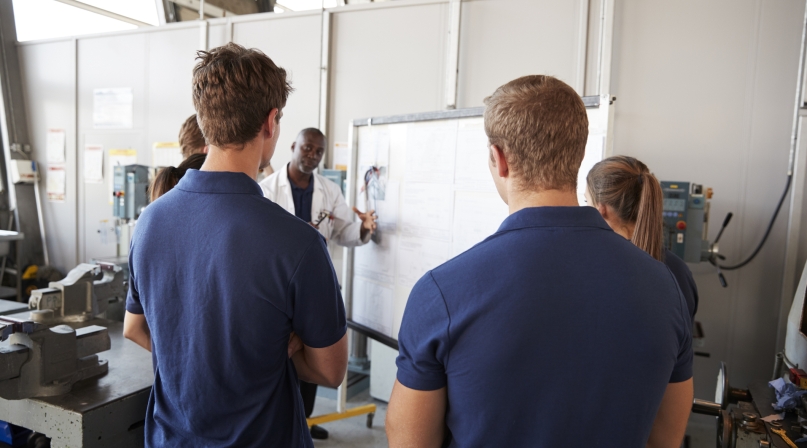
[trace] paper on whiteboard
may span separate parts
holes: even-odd
[[[360,166],[387,166],[389,163],[390,139],[389,130],[385,127],[378,127],[368,126],[360,128],[359,133],[359,142],[358,146],[359,156],[358,161]]]
[[[48,163],[65,163],[65,154],[66,134],[63,129],[49,129],[47,136],[47,159]]]
[[[457,140],[457,120],[447,122],[431,123],[414,123],[409,125],[407,133],[406,160],[406,180],[413,181],[446,183],[450,184],[454,182],[455,156]]]
[[[450,243],[442,241],[425,240],[411,237],[402,237],[399,243],[397,258],[397,271],[399,283],[412,286],[427,272],[446,262],[449,258]]]
[[[398,225],[398,216],[400,189],[400,185],[398,181],[388,181],[386,186],[385,199],[375,201],[375,211],[378,218],[377,222],[378,226],[378,231],[383,232],[396,232]]]
[[[508,215],[508,207],[497,193],[470,191],[455,191],[453,237],[451,255],[456,256],[472,247],[495,233]]]
[[[180,144],[177,142],[154,142],[152,150],[152,166],[156,168],[163,167],[176,167],[180,165],[184,159],[181,150]]]
[[[103,183],[103,147],[100,145],[87,144],[89,145],[85,145],[84,156],[84,183]]]
[[[334,145],[334,155],[332,163],[332,168],[337,170],[346,171],[348,170],[348,166],[350,163],[350,149],[347,142],[335,142]]]
[[[488,139],[485,133],[483,119],[465,119],[459,122],[457,138],[455,183],[471,189],[480,190],[496,191],[489,169],[489,161],[490,155],[488,145]]]
[[[66,173],[64,165],[54,165],[48,167],[46,188],[48,200],[51,202],[64,202],[66,195]]]
[[[605,135],[597,133],[598,134],[590,134],[588,138],[585,151],[585,155],[578,174],[577,189],[578,203],[581,205],[587,205],[585,198],[585,193],[587,186],[586,178],[590,170],[595,164],[603,159],[604,151]]]
[[[392,232],[383,234],[379,244],[374,241],[354,249],[354,274],[362,276],[383,283],[393,284],[395,280],[395,253],[397,246],[397,236]]]
[[[105,88],[101,89],[94,89],[93,94],[93,124],[95,129],[127,129],[132,128],[133,118],[133,94],[131,88]]]
[[[393,288],[359,277],[355,277],[353,285],[352,304],[352,320],[355,322],[375,330],[392,338],[393,318]]]
[[[402,209],[402,224],[404,235],[423,237],[448,241],[450,240],[451,222],[453,211],[453,190],[443,184],[437,184],[408,182],[403,185],[401,211]]]

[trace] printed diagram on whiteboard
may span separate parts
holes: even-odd
[[[345,271],[343,277],[348,279],[345,295],[351,304],[350,322],[370,330],[372,336],[389,343],[396,340],[409,294],[419,279],[430,270],[461,254],[495,233],[508,214],[508,208],[498,193],[490,173],[488,140],[484,130],[482,108],[398,117],[354,121],[349,147],[355,150],[349,172],[348,202],[361,210],[374,210],[378,218],[378,228],[370,242],[363,246],[347,249]],[[603,158],[604,132],[592,136],[588,142],[585,159],[579,177],[581,198],[585,185],[585,177],[592,165]]]

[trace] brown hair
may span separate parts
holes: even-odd
[[[186,158],[195,153],[202,153],[206,144],[205,138],[197,122],[197,115],[193,114],[185,121],[181,127],[179,134],[179,143],[181,147],[181,151],[184,158]]]
[[[197,111],[199,125],[208,143],[221,148],[230,147],[243,148],[244,144],[255,138],[264,122],[272,110],[283,108],[292,89],[286,78],[286,71],[279,67],[261,51],[256,49],[247,49],[235,43],[230,43],[207,51],[197,51],[198,62],[193,70],[192,90],[194,107]],[[278,113],[277,121],[282,114]]]
[[[161,169],[152,182],[149,188],[150,202],[154,201],[175,187],[183,176],[184,176],[188,169],[200,169],[206,158],[206,154],[201,153],[191,155],[186,159],[177,167],[168,167]]]
[[[581,98],[569,85],[551,76],[533,75],[519,78],[500,87],[489,97],[484,100],[486,107],[484,115],[485,130],[491,145],[495,145],[503,151],[508,164],[524,188],[549,190],[553,189],[575,191],[578,172],[584,156],[588,133],[588,122],[586,110]]]
[[[588,191],[595,205],[603,204],[611,207],[624,223],[636,224],[631,241],[637,246],[659,261],[663,260],[663,196],[660,184],[644,163],[632,157],[624,156],[614,156],[603,160],[594,165],[587,176]]]

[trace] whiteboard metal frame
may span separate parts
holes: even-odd
[[[485,107],[476,107],[420,113],[357,119],[352,120],[349,125],[348,136],[348,146],[351,152],[350,161],[347,172],[347,182],[345,194],[348,207],[352,208],[356,203],[357,185],[355,186],[358,166],[358,131],[360,127],[367,126],[422,122],[440,120],[482,117],[484,113]],[[342,293],[345,306],[348,327],[357,332],[380,342],[396,350],[399,348],[397,340],[356,322],[352,320],[353,290],[353,276],[354,248],[344,247],[343,252],[342,281]],[[601,100],[599,96],[582,97],[586,108],[599,108]]]

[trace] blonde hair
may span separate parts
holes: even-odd
[[[569,85],[551,76],[533,75],[519,78],[500,87],[484,101],[486,106],[484,115],[485,131],[491,145],[495,145],[503,151],[508,164],[523,188],[548,190],[553,189],[575,191],[578,172],[584,156],[588,133],[588,122],[586,110],[581,98]]]
[[[594,165],[587,176],[588,191],[595,205],[601,204],[610,206],[624,223],[636,224],[631,241],[637,246],[658,260],[663,261],[663,194],[659,182],[644,163],[632,157],[624,156],[615,156],[603,160]]]

